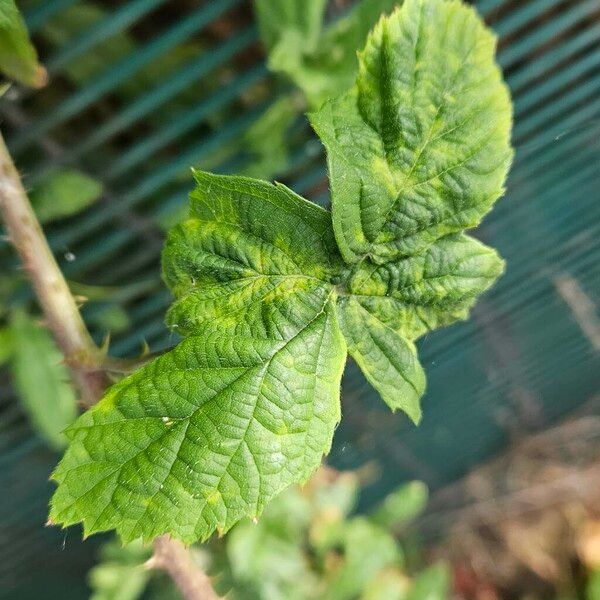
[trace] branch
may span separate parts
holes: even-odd
[[[10,240],[19,254],[30,279],[45,316],[47,323],[71,370],[74,382],[80,391],[85,404],[90,407],[100,399],[109,383],[103,365],[105,361],[104,353],[96,346],[89,333],[66,281],[54,257],[24,189],[18,172],[0,133],[0,211]],[[190,554],[181,543],[166,536],[155,539],[155,563],[168,572],[186,600],[211,600],[219,598],[212,589],[209,578],[195,565]]]
[[[163,534],[154,540],[154,556],[146,563],[148,567],[162,569],[168,573],[177,586],[185,600],[217,600],[221,598],[215,592],[208,576],[196,566],[190,553],[182,543]]]
[[[0,133],[0,209],[9,238],[19,254],[33,286],[49,327],[53,334],[71,370],[73,379],[82,394],[82,402],[88,407],[100,398],[108,383],[105,374],[99,367],[101,360],[101,353],[94,343],[86,328],[75,301],[53,255],[25,192],[19,175],[12,161],[3,139]]]

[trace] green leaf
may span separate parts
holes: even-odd
[[[65,525],[83,521],[85,534],[115,528],[125,542],[140,537],[148,539],[165,532],[187,542],[208,538],[216,529],[223,533],[244,516],[258,516],[267,502],[292,483],[306,481],[329,449],[334,429],[340,417],[339,385],[347,350],[336,320],[333,286],[329,282],[333,237],[328,213],[301,199],[286,188],[248,179],[196,173],[198,187],[192,195],[191,219],[176,228],[168,240],[163,257],[165,278],[178,299],[168,319],[188,336],[180,345],[109,389],[104,399],[69,428],[70,447],[52,477],[60,484],[51,503],[51,520]],[[252,291],[257,280],[260,292]]]
[[[186,338],[181,344],[108,390],[102,401],[69,428],[70,447],[52,477],[59,483],[51,505],[51,520],[65,525],[82,522],[85,534],[115,528],[124,541],[168,533],[189,543],[229,529],[243,517],[257,517],[269,501],[290,484],[306,481],[328,449],[340,415],[339,384],[348,346],[367,378],[393,409],[402,408],[416,421],[420,416],[419,400],[426,382],[412,342],[426,331],[465,317],[476,298],[502,272],[502,262],[494,251],[459,232],[476,224],[500,194],[510,159],[510,99],[493,60],[495,41],[472,10],[455,1],[408,0],[400,10],[379,22],[360,57],[360,70],[355,87],[313,116],[313,121],[328,150],[333,197],[333,216],[284,187],[250,179],[195,172],[197,187],[191,195],[190,217],[170,232],[163,255],[163,275],[175,298],[166,320]],[[371,579],[386,566],[395,550],[363,555],[376,524],[356,524],[352,536],[337,522],[318,544],[320,549],[342,538],[351,561],[332,589],[333,597],[355,597],[369,565]],[[312,3],[303,18],[315,23]],[[298,30],[282,28],[282,36]]]
[[[123,546],[116,541],[112,540],[102,546],[100,562],[92,568],[88,574],[88,579],[92,592],[89,600],[136,600],[142,596],[150,578],[150,571],[142,565],[151,555],[150,549],[136,542]]]
[[[410,578],[399,569],[395,568],[389,568],[382,571],[375,576],[369,584],[360,598],[360,600],[406,600],[406,595],[410,585]]]
[[[361,0],[349,12],[326,29],[312,50],[307,50],[304,37],[297,29],[291,27],[281,34],[282,41],[271,52],[269,58],[269,66],[272,70],[285,74],[304,92],[311,107],[318,108],[323,102],[344,92],[354,83],[358,68],[356,52],[364,46],[368,33],[383,13],[389,11],[398,4],[398,0]]]
[[[36,51],[30,41],[25,23],[15,4],[14,0],[0,0],[0,70],[8,77],[31,87],[40,87],[46,84],[47,80],[46,70],[38,63]]]
[[[371,520],[381,526],[387,529],[401,526],[407,524],[419,515],[425,508],[428,498],[428,489],[426,485],[419,481],[413,481],[403,485],[387,496],[371,516]]]
[[[12,333],[10,327],[0,327],[0,366],[7,362],[11,358],[13,351]]]
[[[129,316],[126,310],[117,304],[107,304],[105,307],[101,308],[88,317],[88,322],[92,323],[104,331],[115,333],[125,331],[130,327],[131,323]]]
[[[482,23],[473,9],[457,1],[433,0],[407,0],[391,17],[381,20],[369,37],[365,49],[359,56],[359,74],[354,88],[311,115],[311,123],[326,146],[331,180],[334,230],[341,253],[347,262],[354,263],[368,255],[374,262],[384,262],[422,251],[438,238],[476,225],[501,194],[512,154],[509,141],[511,125],[511,105],[508,90],[494,61],[496,38]]]
[[[249,162],[242,170],[243,175],[269,180],[278,173],[284,170],[289,161],[289,149],[288,145],[289,129],[300,111],[292,95],[285,95],[280,98],[268,108],[246,132],[242,141],[241,150],[249,157]]]
[[[12,346],[11,368],[15,387],[33,425],[44,440],[53,448],[59,449],[65,446],[67,440],[63,432],[75,419],[77,413],[76,398],[69,379],[69,373],[63,363],[63,356],[56,347],[49,332],[35,323],[23,310],[12,312],[10,323]]]
[[[118,60],[135,51],[135,42],[127,32],[121,31],[94,45],[93,51],[78,56],[64,65],[64,72],[74,83],[82,87],[109,65],[113,64]],[[92,30],[110,13],[102,7],[91,2],[80,2],[65,7],[55,16],[47,21],[42,28],[41,33],[48,42],[57,48],[65,47],[75,40],[87,30]],[[130,84],[129,80],[125,85]]]
[[[38,219],[43,223],[63,218],[76,214],[97,200],[102,195],[102,186],[100,182],[77,170],[60,170],[52,173],[43,180],[30,194],[30,198]]]
[[[280,42],[284,34],[290,30],[296,31],[304,40],[305,48],[313,48],[317,42],[321,29],[324,11],[328,0],[255,0],[255,10],[263,43],[269,51]]]
[[[464,234],[451,234],[440,239],[421,254],[407,257],[379,265],[367,259],[362,260],[353,270],[347,284],[350,295],[339,299],[338,304],[340,324],[348,344],[348,350],[358,364],[368,380],[392,409],[402,408],[416,423],[420,420],[421,412],[419,400],[425,390],[425,375],[418,362],[413,340],[428,331],[467,317],[469,308],[474,304],[478,295],[487,289],[503,271],[503,262],[494,250]]]
[[[303,547],[303,541],[310,516],[310,508],[307,498],[302,495],[297,487],[292,487],[273,500],[257,523],[246,521],[239,523],[227,537],[226,553],[235,580],[233,596],[247,597],[242,591],[254,590],[256,598],[306,599],[314,597],[314,591],[317,585],[317,578],[311,568]]]
[[[381,321],[408,339],[415,339],[430,330],[451,324],[457,320],[467,318],[468,312],[480,294],[487,290],[503,272],[504,263],[495,250],[464,234],[452,234],[440,239],[421,254],[378,265],[366,259],[358,265],[348,285],[349,289],[358,303]]]
[[[413,584],[405,600],[447,600],[450,593],[450,574],[447,566],[440,563],[420,572],[418,576],[414,579]]]
[[[191,196],[191,219],[171,230],[163,254],[164,279],[178,299],[169,310],[167,321],[181,333],[188,334],[200,324],[218,319],[225,325],[237,325],[238,331],[255,335],[278,338],[286,335],[282,327],[289,321],[292,331],[314,316],[314,312],[331,294],[331,286],[327,282],[340,269],[328,212],[304,200],[285,187],[240,177],[219,176],[196,172],[198,186]]]
[[[327,591],[324,595],[325,600],[348,600],[355,598],[368,588],[369,584],[383,569],[402,564],[403,556],[400,548],[392,536],[363,517],[356,517],[345,525],[340,543],[343,555],[343,562],[340,568],[334,572],[329,582]]]
[[[586,600],[597,600],[600,596],[600,569],[595,569],[597,570],[593,570],[589,576],[586,586],[585,592],[585,596]]]
[[[357,362],[367,379],[393,411],[401,409],[407,413],[414,422],[418,423],[421,417],[420,399],[425,389],[425,375],[418,361],[414,344],[400,335],[365,309],[354,297],[341,297],[338,303],[338,310],[340,325],[347,342],[349,353]]]

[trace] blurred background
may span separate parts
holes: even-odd
[[[600,587],[589,584],[592,571],[600,568],[600,319],[598,312],[600,273],[600,5],[598,0],[481,0],[474,4],[499,37],[498,59],[514,98],[516,157],[504,197],[475,234],[499,250],[508,263],[506,273],[475,307],[471,320],[425,336],[417,345],[429,379],[422,424],[417,429],[401,414],[392,415],[350,362],[342,389],[343,418],[327,463],[336,470],[358,470],[361,490],[356,511],[369,512],[402,483],[417,480],[429,487],[430,503],[409,525],[411,539],[417,538],[424,563],[443,558],[451,567],[453,593],[460,598],[483,600],[511,598],[600,598]],[[166,229],[185,216],[191,167],[276,179],[325,207],[329,200],[323,151],[303,113],[353,80],[354,54],[345,51],[350,37],[359,48],[378,14],[396,4],[379,0],[331,0],[326,6],[323,29],[312,47],[299,47],[281,36],[280,23],[260,22],[250,0],[25,0],[18,2],[50,82],[38,91],[13,86],[0,101],[1,128],[54,250],[99,344],[110,333],[110,352],[117,356],[137,356],[146,345],[157,351],[178,342],[162,321],[171,298],[160,280],[160,252]],[[24,357],[28,375],[19,377],[19,367],[0,369],[0,599],[88,598],[88,571],[97,560],[102,535],[83,543],[76,527],[66,532],[44,527],[52,487],[47,478],[59,455],[27,415],[36,411],[18,400],[24,379],[43,381],[34,351]],[[4,330],[32,327],[33,299],[6,241],[0,242],[0,311]]]

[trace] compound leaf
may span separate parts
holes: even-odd
[[[51,504],[51,519],[64,525],[82,522],[86,533],[115,528],[125,541],[168,533],[189,543],[229,529],[241,518],[260,514],[267,502],[292,483],[306,481],[328,449],[340,415],[339,384],[348,348],[371,383],[393,410],[401,408],[418,422],[425,379],[413,341],[425,332],[465,317],[476,298],[502,273],[503,263],[494,251],[460,232],[477,224],[500,194],[510,159],[511,102],[493,59],[495,40],[471,9],[453,0],[408,0],[391,17],[380,20],[360,57],[357,83],[350,91],[325,105],[311,120],[327,148],[333,197],[333,216],[279,184],[197,172],[189,218],[170,233],[163,255],[163,277],[176,298],[166,320],[187,338],[178,346],[109,389],[104,399],[69,428],[70,447],[53,475],[59,484]],[[385,542],[385,559],[369,576],[397,560],[396,550]],[[313,36],[317,2],[306,13],[306,36]],[[334,598],[354,595],[358,587],[333,585]],[[357,539],[370,534],[375,525],[356,525]]]
[[[191,218],[173,231],[164,253],[164,277],[178,299],[170,318],[188,337],[175,348],[111,388],[98,405],[81,417],[68,431],[71,445],[52,477],[60,483],[51,504],[51,519],[64,525],[82,521],[86,533],[115,528],[125,542],[140,537],[149,539],[166,532],[187,542],[207,538],[214,530],[225,532],[242,517],[259,515],[267,502],[288,485],[306,480],[327,452],[340,415],[339,385],[346,354],[345,342],[337,324],[333,286],[327,281],[332,257],[323,249],[333,242],[328,212],[314,207],[285,188],[243,178],[213,176],[197,173],[198,189],[193,193]]]
[[[388,18],[383,18],[369,36],[365,49],[359,56],[359,74],[354,88],[311,115],[313,126],[326,146],[331,180],[334,230],[342,256],[347,262],[355,263],[367,255],[377,263],[420,252],[441,236],[475,226],[501,194],[512,154],[510,147],[511,105],[508,90],[494,61],[495,37],[482,23],[473,9],[455,0],[408,0]]]
[[[45,85],[47,78],[46,71],[38,62],[36,51],[30,41],[25,23],[15,4],[14,0],[0,0],[0,70],[8,77],[31,87],[39,87]]]
[[[350,355],[354,358],[368,380],[379,393],[392,410],[401,409],[406,412],[415,423],[419,422],[421,415],[419,400],[425,389],[425,375],[418,361],[414,344],[400,335],[369,312],[353,296],[339,298],[338,305],[340,326],[346,339]]]

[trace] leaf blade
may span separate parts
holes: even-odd
[[[503,184],[512,155],[509,140],[512,116],[510,98],[494,60],[495,39],[471,9],[456,1],[426,0],[407,0],[391,17],[382,19],[368,39],[365,49],[359,56],[359,74],[355,88],[310,115],[313,126],[327,149],[333,199],[333,225],[340,250],[346,262],[355,263],[367,254],[378,263],[419,252],[440,237],[476,225],[503,191]]]
[[[328,0],[255,0],[255,9],[262,40],[269,52],[279,43],[286,32],[293,29],[304,38],[306,47],[310,48],[315,45],[321,31],[323,15]]]
[[[64,169],[52,173],[43,179],[30,194],[31,201],[39,221],[45,223],[71,216],[83,210],[100,198],[102,194],[102,184],[95,179],[90,177],[83,172],[71,169]]]
[[[10,78],[29,86],[37,88],[46,84],[47,76],[45,69],[38,62],[37,53],[30,41],[25,23],[15,4],[14,0],[3,0],[0,4],[0,70]]]
[[[67,525],[82,521],[86,534],[114,528],[124,541],[167,533],[188,542],[207,538],[214,530],[227,531],[240,517],[259,515],[267,501],[289,484],[307,479],[330,447],[333,431],[339,419],[339,385],[346,351],[335,318],[334,309],[329,298],[311,322],[286,341],[224,335],[222,328],[208,325],[173,350],[111,388],[103,400],[70,428],[71,445],[52,477],[60,483],[51,503],[51,520]],[[281,388],[279,381],[290,381],[288,388]]]
[[[403,258],[380,265],[374,264],[367,260],[363,261],[355,271],[349,285],[350,290],[365,309],[373,313],[383,322],[409,339],[415,339],[433,329],[449,325],[458,320],[466,319],[470,309],[475,303],[479,295],[489,289],[504,270],[504,263],[495,250],[464,234],[452,234],[441,238],[421,254]]]
[[[51,519],[66,525],[82,521],[86,534],[114,527],[124,541],[167,533],[188,542],[207,537],[215,530],[223,532],[244,516],[257,516],[270,499],[290,484],[307,479],[329,449],[334,429],[340,417],[339,384],[347,352],[337,321],[328,247],[335,244],[328,213],[300,198],[286,188],[248,179],[196,173],[198,187],[192,195],[191,218],[173,229],[163,253],[164,278],[177,298],[168,319],[188,337],[175,348],[111,388],[98,405],[80,418],[68,432],[72,443],[53,476],[59,483],[51,504]]]
[[[16,389],[33,425],[42,438],[54,449],[61,449],[66,445],[67,439],[63,432],[75,419],[77,414],[77,406],[75,394],[71,386],[68,372],[63,362],[63,357],[55,345],[49,332],[35,324],[33,320],[22,310],[12,312],[10,323],[11,341],[11,370]]]
[[[421,410],[419,401],[425,390],[425,375],[418,361],[414,345],[394,331],[370,313],[351,296],[339,299],[338,312],[341,329],[346,339],[349,354],[354,358],[367,379],[393,411],[401,408],[416,424],[421,419]]]

